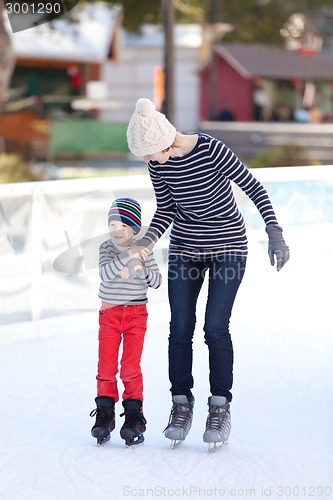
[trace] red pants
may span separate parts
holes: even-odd
[[[99,312],[99,354],[97,380],[97,392],[98,396],[108,396],[114,398],[115,402],[119,400],[116,376],[118,372],[118,367],[119,349],[122,338],[123,339],[120,376],[124,386],[123,399],[137,399],[143,401],[143,382],[140,364],[144,340],[147,324],[147,310],[145,305],[111,306],[102,301],[102,306]]]

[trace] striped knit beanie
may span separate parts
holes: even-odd
[[[109,210],[108,215],[108,225],[113,220],[119,220],[123,223],[133,228],[136,235],[140,231],[141,225],[141,208],[139,203],[135,199],[127,198],[119,198],[114,200]]]
[[[130,120],[127,131],[127,136],[128,146],[131,152],[137,156],[142,156],[151,155],[163,151],[172,145],[176,136],[176,129],[168,120],[165,115],[157,111],[153,102],[146,98],[142,98],[137,101],[135,110]]]

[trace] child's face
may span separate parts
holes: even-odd
[[[134,234],[134,230],[129,226],[120,221],[116,220],[111,220],[109,226],[109,230],[111,238],[113,242],[120,246],[128,247],[132,245],[133,241],[132,241]]]

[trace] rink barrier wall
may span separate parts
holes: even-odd
[[[6,184],[0,185],[0,325],[21,321],[34,321],[43,318],[73,314],[97,310],[99,302],[97,295],[99,281],[98,270],[98,250],[96,246],[96,268],[80,273],[62,273],[54,270],[53,263],[60,254],[71,247],[104,234],[107,230],[106,214],[113,199],[119,196],[127,196],[137,198],[142,206],[143,226],[147,226],[155,209],[155,197],[148,174],[130,176],[52,181],[29,183]],[[256,169],[253,174],[263,182],[269,193],[278,214],[279,221],[285,228],[321,222],[332,225],[333,221],[332,189],[333,185],[333,165],[310,167],[292,167]],[[258,231],[261,238],[265,238],[262,221],[255,207],[242,192],[234,187],[250,236]],[[168,236],[168,231],[156,246],[158,257],[165,261]],[[296,209],[300,211],[301,221],[297,215]],[[318,221],[318,212],[323,219]]]

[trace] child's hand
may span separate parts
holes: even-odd
[[[141,261],[138,259],[133,259],[129,261],[127,265],[129,270],[130,277],[133,278],[139,278],[143,279],[145,277],[145,273],[142,264],[141,266]]]
[[[140,254],[141,257],[143,261],[146,261],[148,258],[149,253],[149,249],[145,247],[137,247],[141,249]]]
[[[120,271],[119,276],[120,274],[121,278],[125,279],[129,279],[130,275],[130,274],[129,270],[127,266],[126,266]]]

